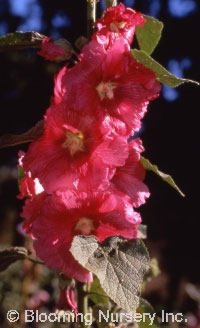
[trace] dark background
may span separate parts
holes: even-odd
[[[152,254],[158,256],[162,270],[167,273],[167,296],[162,299],[170,309],[178,300],[181,281],[189,281],[196,284],[200,284],[199,245],[200,226],[199,221],[199,186],[198,182],[199,168],[199,117],[200,103],[199,98],[200,88],[191,84],[186,84],[175,90],[164,87],[160,98],[152,103],[144,120],[140,134],[146,150],[144,156],[150,159],[152,163],[157,164],[162,171],[171,174],[182,191],[186,194],[184,198],[153,174],[147,173],[146,181],[151,191],[151,197],[143,207],[138,210],[142,213],[143,223],[148,224],[148,243]],[[37,50],[27,50],[0,53],[0,108],[1,112],[0,127],[1,135],[8,133],[23,133],[42,118],[49,104],[53,88],[53,76],[62,65],[47,62],[37,54]],[[153,15],[165,23],[162,39],[154,52],[153,57],[175,74],[182,77],[186,77],[196,80],[200,80],[199,26],[199,0],[150,0],[129,0],[124,3],[146,14]],[[63,37],[74,43],[77,37],[86,34],[86,0],[61,0],[53,1],[31,0],[0,0],[0,35],[19,30],[35,30],[56,39]],[[17,189],[16,170],[18,150],[27,150],[27,145],[0,150],[0,243],[18,245],[23,244],[23,238],[16,232],[11,231],[11,227],[20,222],[19,213],[23,202],[16,200]],[[154,302],[163,296],[152,293],[151,297]],[[101,0],[98,5],[99,17],[101,14],[103,5]]]

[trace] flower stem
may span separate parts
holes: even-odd
[[[93,32],[94,28],[94,24],[96,20],[96,4],[97,0],[87,0],[87,34],[88,38],[90,38]]]
[[[117,0],[104,0],[105,8],[107,9],[109,7],[113,6],[117,6]]]
[[[77,280],[77,284],[78,302],[78,312],[84,315],[83,316],[83,317],[89,312],[88,305],[88,285],[84,283],[78,282]],[[82,321],[83,322],[79,322],[79,327],[82,328],[87,328],[89,327],[86,323],[84,319],[80,321]]]
[[[25,258],[32,262],[38,264],[44,265],[44,262],[41,261],[30,257]]]

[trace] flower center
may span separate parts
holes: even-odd
[[[113,99],[114,97],[114,93],[113,91],[116,87],[116,83],[110,82],[102,82],[104,81],[100,82],[96,88],[98,94],[101,100],[105,99],[103,98]]]
[[[122,29],[126,26],[126,22],[125,21],[121,21],[119,22],[115,21],[115,22],[110,23],[110,30],[113,32],[118,33],[120,29]]]
[[[69,131],[66,134],[66,138],[63,144],[61,145],[65,148],[68,148],[70,152],[71,156],[72,156],[78,151],[84,151],[84,145],[83,141],[84,137],[82,133],[78,133],[76,134]]]
[[[94,232],[94,227],[92,219],[85,217],[81,217],[77,223],[76,222],[75,230],[79,230],[83,235],[90,235],[93,230]]]

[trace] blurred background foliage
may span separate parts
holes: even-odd
[[[146,295],[156,309],[177,310],[195,314],[191,326],[198,327],[198,302],[187,294],[188,281],[196,285],[200,284],[199,245],[200,236],[199,211],[199,188],[197,180],[199,169],[198,161],[199,151],[199,88],[193,85],[183,85],[178,90],[163,86],[160,98],[151,104],[139,134],[143,140],[146,151],[145,155],[163,171],[171,174],[187,197],[183,198],[166,184],[149,172],[145,180],[151,191],[151,199],[140,209],[143,219],[143,223],[148,225],[148,237],[147,244],[152,255],[158,258],[162,271],[159,276],[147,284]],[[62,65],[47,62],[37,54],[37,50],[0,52],[0,106],[1,110],[0,133],[23,133],[41,119],[49,105],[53,87],[53,77]],[[198,0],[125,0],[125,4],[137,10],[160,19],[165,25],[161,41],[152,56],[175,75],[200,81],[200,63],[199,38],[200,4]],[[71,1],[67,0],[50,1],[36,0],[0,0],[0,35],[15,31],[29,31],[34,30],[56,39],[65,38],[73,44],[80,35],[86,35],[86,1],[80,0]],[[0,315],[0,327],[8,327],[3,314],[12,300],[16,301],[19,306],[25,306],[32,296],[42,291],[46,292],[46,304],[50,310],[55,306],[54,292],[58,291],[51,271],[37,265],[27,269],[27,263],[17,263],[0,275],[0,303],[3,309]],[[27,145],[0,150],[0,242],[1,248],[11,245],[24,245],[24,238],[20,232],[20,212],[23,202],[15,199],[18,192],[16,167],[18,150],[27,150]],[[98,17],[103,13],[103,0],[98,2]],[[27,284],[29,285],[28,298],[25,302]]]

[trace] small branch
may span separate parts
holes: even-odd
[[[117,0],[104,0],[105,8],[107,9],[109,7],[113,6],[117,6]]]
[[[0,149],[2,148],[14,146],[21,144],[27,143],[33,141],[41,136],[44,130],[44,120],[40,120],[40,121],[36,123],[36,125],[24,133],[20,135],[14,135],[10,134],[4,135],[0,137]]]
[[[44,265],[44,262],[40,261],[41,260],[34,259],[30,257],[27,257],[26,259],[36,264],[39,264]]]
[[[89,39],[90,39],[90,38],[92,34],[94,29],[94,25],[96,20],[96,6],[97,0],[87,0],[87,35]]]

